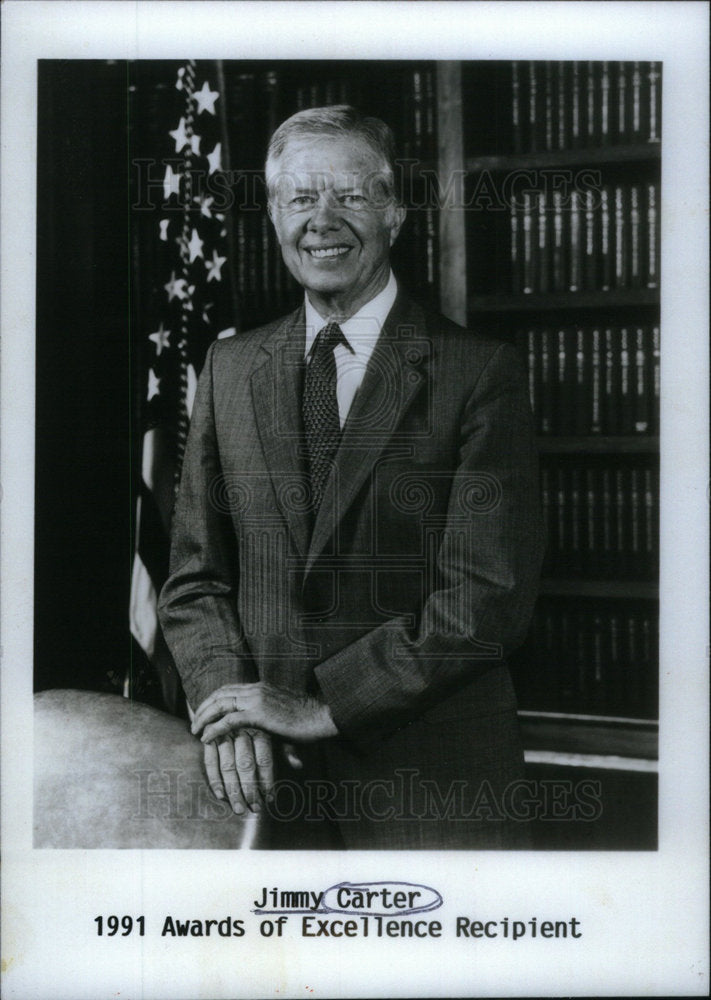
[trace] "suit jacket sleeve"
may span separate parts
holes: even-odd
[[[513,347],[500,345],[483,369],[464,407],[460,430],[459,468],[455,472],[438,558],[437,586],[427,597],[416,628],[408,627],[404,619],[395,618],[367,633],[316,667],[317,680],[340,733],[355,739],[385,737],[464,684],[469,683],[522,642],[528,625],[536,594],[543,548],[537,460],[525,374]]]
[[[250,682],[258,678],[235,608],[238,566],[235,536],[229,515],[220,500],[222,493],[221,469],[214,426],[212,365],[214,344],[208,352],[195,397],[178,498],[173,518],[170,572],[159,599],[159,615],[164,634],[179,671],[189,704],[195,708],[215,690],[225,684]]]

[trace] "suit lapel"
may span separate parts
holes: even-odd
[[[366,369],[362,383],[354,398],[344,429],[332,472],[314,523],[305,570],[307,574],[337,528],[340,521],[374,466],[379,456],[396,431],[406,410],[427,379],[425,371],[430,351],[425,336],[424,313],[400,293],[382,330]]]
[[[262,448],[272,481],[278,505],[288,524],[296,547],[302,557],[306,557],[312,515],[308,504],[309,490],[308,473],[304,457],[304,443],[301,416],[301,387],[305,338],[305,322],[303,307],[280,324],[261,346],[268,356],[260,367],[251,376],[251,387],[254,411]]]

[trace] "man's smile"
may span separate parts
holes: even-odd
[[[324,259],[341,257],[348,253],[352,248],[350,245],[339,245],[324,247],[308,247],[302,248],[314,259]]]

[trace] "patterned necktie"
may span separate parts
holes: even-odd
[[[338,323],[331,322],[319,332],[313,346],[310,360],[306,368],[302,406],[311,481],[314,503],[314,510],[318,510],[339,442],[341,431],[337,398],[337,376],[334,349],[338,343],[348,344]]]

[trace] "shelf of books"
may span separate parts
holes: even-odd
[[[548,539],[544,576],[530,634],[514,665],[525,745],[531,759],[645,770],[655,767],[658,706],[659,396],[660,378],[659,253],[661,86],[660,64],[621,62],[509,62],[438,64],[438,104],[462,136],[438,136],[444,195],[440,223],[441,261],[456,260],[463,282],[441,309],[454,318],[491,331],[517,345],[527,372],[541,459],[541,492]]]

